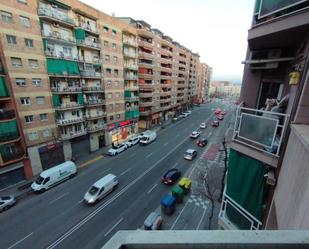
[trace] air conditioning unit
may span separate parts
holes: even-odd
[[[249,66],[250,69],[274,69],[278,68],[279,64],[279,62],[267,62],[267,60],[278,59],[280,58],[281,54],[281,49],[272,49],[268,50],[262,50],[252,51],[250,55],[250,59],[252,62]]]

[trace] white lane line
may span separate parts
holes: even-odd
[[[175,137],[176,138],[180,136],[178,133]]]
[[[85,200],[83,199],[81,199],[78,203],[80,204],[81,203]]]
[[[122,222],[123,218],[122,218],[110,229],[107,233],[106,232],[104,236],[106,237],[110,232],[112,232],[113,229]]]
[[[176,167],[178,164],[178,162],[176,162],[172,167],[172,168],[176,168]]]
[[[190,202],[186,202],[185,206],[183,208],[174,222],[171,228],[169,229],[172,230],[174,228],[178,220],[183,212],[185,208],[188,204]]]
[[[60,199],[69,194],[69,192],[67,192],[57,198],[49,202],[49,204],[51,204],[55,202]]]
[[[109,168],[101,172],[99,173],[102,174],[103,174],[112,169],[110,168]]]
[[[197,231],[199,229],[204,217],[206,213],[207,208],[205,208],[203,214],[199,223],[196,229]]]
[[[152,191],[158,184],[155,184],[148,192],[147,190],[147,194],[150,194]]]
[[[135,153],[132,154],[128,157],[131,158],[135,156],[137,154]]]
[[[151,153],[147,155],[146,158],[148,158],[154,153]]]
[[[167,142],[163,144],[163,147],[167,146],[169,143]]]
[[[163,157],[154,164],[138,177],[122,189],[110,199],[104,203],[87,216],[75,225],[68,230],[67,232],[62,235],[56,240],[45,249],[50,249],[54,248],[67,238],[82,226],[110,204],[122,195],[138,181],[141,179],[148,173],[156,167],[164,160],[176,150],[184,143],[188,140],[185,138],[173,149]]]
[[[14,247],[29,237],[33,234],[33,232],[29,234],[20,240],[15,243],[6,249],[10,249]]]
[[[128,169],[120,174],[120,176],[124,175],[125,174],[131,170],[131,168],[128,168]]]
[[[209,134],[209,138],[212,134],[212,133],[211,131]]]

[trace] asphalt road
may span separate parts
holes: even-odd
[[[119,230],[130,230],[140,228],[147,215],[158,207],[160,200],[165,193],[169,192],[171,188],[160,183],[160,177],[169,168],[176,167],[185,172],[190,169],[192,163],[183,159],[183,153],[189,148],[196,148],[200,151],[195,144],[195,140],[189,138],[190,133],[199,127],[199,123],[207,121],[209,127],[213,117],[212,109],[223,105],[218,103],[210,103],[194,109],[190,116],[177,122],[160,131],[155,142],[146,146],[137,145],[121,154],[114,157],[106,157],[95,162],[85,169],[80,170],[78,176],[59,185],[41,194],[34,194],[23,200],[14,207],[6,212],[0,214],[0,248],[29,248],[33,249],[40,248],[99,248],[106,243],[113,234]],[[96,205],[88,206],[82,202],[85,193],[94,182],[108,173],[113,173],[119,177],[119,187]],[[216,134],[224,127],[206,129],[213,129]]]

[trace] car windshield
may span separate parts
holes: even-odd
[[[12,198],[9,196],[4,196],[0,198],[2,200],[10,200]]]
[[[191,156],[193,154],[190,152],[185,152],[185,155]]]
[[[94,195],[98,192],[99,189],[96,187],[94,186],[93,185],[89,191],[88,190],[89,194]]]
[[[172,171],[167,172],[165,176],[167,178],[171,178],[176,172],[176,170],[172,170]]]
[[[142,137],[141,140],[143,141],[147,141],[148,139],[148,137]]]
[[[40,175],[35,182],[35,183],[39,185],[44,181],[44,177],[43,179]]]

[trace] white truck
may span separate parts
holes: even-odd
[[[140,144],[146,145],[152,142],[156,139],[157,136],[156,131],[146,131],[148,132],[144,133],[142,137],[141,136],[139,143],[140,141]]]

